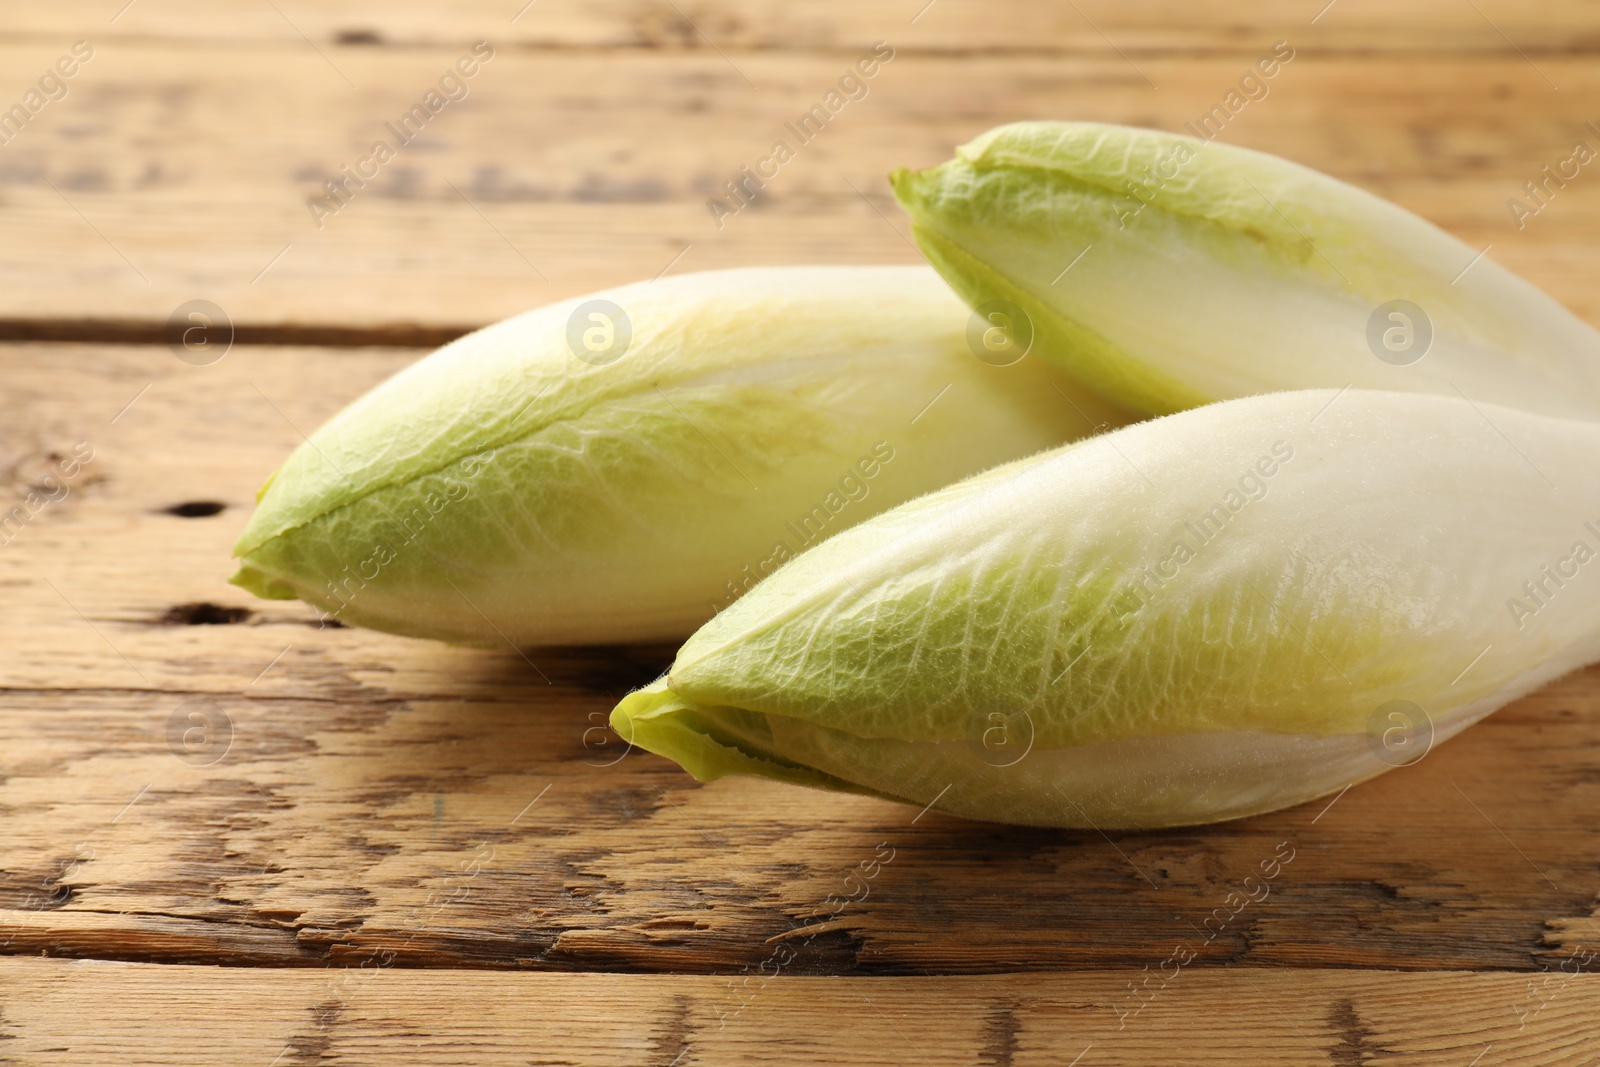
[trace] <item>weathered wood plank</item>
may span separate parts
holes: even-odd
[[[7,1063],[139,1062],[144,1064],[377,1062],[387,1056],[432,1064],[607,1064],[660,1066],[717,1063],[812,1063],[1121,1067],[1258,1063],[1319,1067],[1398,1061],[1425,1067],[1465,1067],[1470,1063],[1575,1067],[1592,1063],[1600,1006],[1600,975],[1569,975],[1536,980],[1514,975],[1307,971],[1179,972],[1134,1015],[1123,1008],[1129,972],[939,978],[840,979],[779,976],[740,987],[719,978],[593,975],[489,975],[458,971],[280,972],[50,960],[0,960],[0,1027]]]
[[[877,32],[858,20],[863,42],[847,53],[742,52],[638,53],[622,64],[608,54],[501,49],[471,83],[471,96],[447,107],[407,146],[387,131],[463,53],[464,46],[324,49],[338,69],[303,43],[227,44],[137,40],[103,46],[73,80],[69,97],[46,107],[0,150],[0,321],[76,322],[86,317],[160,324],[185,300],[209,298],[242,324],[381,330],[412,323],[449,333],[575,293],[677,271],[766,263],[917,261],[883,176],[897,165],[930,165],[991,124],[1027,117],[1089,118],[1180,129],[1219,103],[1249,67],[1248,56],[1095,53],[1069,57],[899,54],[806,146],[783,126],[823,99]],[[1584,102],[1600,92],[1600,70],[1578,56],[1321,55],[1308,46],[1222,131],[1225,141],[1268,149],[1357,182],[1424,214],[1550,290],[1581,314],[1600,321],[1592,275],[1600,233],[1600,188],[1584,171],[1519,231],[1506,203],[1583,137],[1600,147]],[[749,208],[718,224],[706,202],[785,137],[798,151]],[[367,158],[381,137],[399,152],[334,215],[316,218],[308,205],[329,178]],[[57,46],[0,44],[0,68],[27,71],[53,60]]]
[[[1594,949],[1600,849],[1592,818],[1600,803],[1600,669],[1571,677],[1501,712],[1413,766],[1352,790],[1322,815],[1314,805],[1215,828],[1106,836],[971,824],[889,803],[739,779],[700,787],[668,761],[621,750],[602,724],[615,698],[668,663],[671,649],[528,650],[451,648],[345,628],[320,630],[305,606],[255,600],[226,584],[229,548],[261,479],[317,423],[416,353],[238,347],[213,366],[193,367],[154,347],[15,345],[0,349],[0,492],[16,501],[81,440],[95,450],[61,500],[45,505],[1,548],[0,807],[0,940],[5,952],[200,963],[760,973],[903,974],[1149,966],[1192,952],[1196,969],[1233,965],[1537,971]],[[1295,853],[1264,899],[1240,908],[1225,902],[1285,844]]]
[[[1475,7],[1446,0],[1417,0],[1401,6],[1376,0],[1256,0],[1217,0],[1200,6],[1183,0],[1151,0],[1135,5],[1096,0],[1067,4],[906,0],[827,0],[801,5],[759,0],[734,6],[709,0],[577,0],[561,4],[523,0],[459,0],[446,6],[411,0],[390,3],[283,0],[271,6],[210,4],[200,1],[67,0],[22,8],[8,22],[9,33],[48,40],[161,38],[333,45],[428,45],[486,38],[545,48],[641,48],[690,51],[817,50],[856,48],[867,32],[906,37],[910,47],[956,53],[1153,51],[1235,51],[1298,35],[1312,38],[1323,48],[1423,53],[1436,51],[1565,52],[1592,50],[1596,44],[1592,9],[1582,0],[1547,0],[1535,6],[1480,0]]]

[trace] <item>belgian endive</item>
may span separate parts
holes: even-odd
[[[1212,401],[1272,390],[1348,386],[1484,398],[1548,414],[1600,419],[1600,335],[1540,290],[1408,210],[1318,172],[1265,153],[1146,129],[1074,122],[1027,122],[995,128],[958,149],[955,159],[926,170],[894,173],[895,194],[912,218],[915,240],[952,286],[1000,327],[1032,331],[1035,349],[1104,394],[1140,411],[1170,412]]]
[[[970,312],[926,266],[745,269],[671,277],[553,304],[465,336],[378,386],[314,433],[270,479],[234,552],[243,562],[234,582],[265,597],[303,599],[340,621],[416,636],[525,645],[681,639],[763,575],[811,544],[896,504],[997,464],[1073,439],[1122,415],[1035,360],[980,360],[966,341]]]
[[[742,773],[888,797],[978,819],[1052,826],[1149,827],[1223,820],[1306,801],[1406,762],[1514,698],[1600,656],[1600,426],[1448,398],[1359,390],[1309,390],[1238,399],[1135,425],[990,471],[882,514],[798,557],[696,632],[660,682],[629,695],[612,714],[613,727],[632,743],[673,758],[701,780]]]

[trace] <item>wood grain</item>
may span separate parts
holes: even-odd
[[[53,345],[4,349],[7,493],[22,498],[49,456],[87,440],[95,453],[65,499],[45,506],[0,552],[8,610],[0,620],[1,806],[10,827],[0,847],[0,939],[11,953],[239,965],[523,968],[744,974],[781,961],[789,974],[884,975],[1160,966],[1181,945],[1198,969],[1233,965],[1538,971],[1593,949],[1600,850],[1591,819],[1600,801],[1600,670],[1572,677],[1508,708],[1413,766],[1352,790],[1319,816],[1320,803],[1216,828],[1101,836],[974,824],[893,804],[744,779],[699,786],[668,761],[623,749],[602,724],[616,697],[664,668],[671,649],[487,650],[453,648],[346,628],[320,630],[304,605],[258,601],[223,583],[253,489],[307,430],[416,354],[381,350],[239,347],[211,367],[188,366],[162,348]],[[1295,854],[1267,897],[1221,922],[1205,923],[1284,842]],[[186,747],[194,700],[211,721]],[[872,864],[865,897],[845,879]]]
[[[1447,0],[1417,0],[1401,5],[1374,0],[1266,0],[1196,4],[1181,0],[1148,0],[1133,6],[1108,0],[1079,0],[1075,4],[973,3],[945,0],[823,0],[802,5],[760,0],[733,6],[709,0],[534,0],[459,0],[446,6],[419,0],[348,0],[334,5],[307,0],[278,0],[272,5],[220,5],[202,0],[64,0],[48,5],[29,5],[7,20],[11,34],[44,40],[161,38],[379,47],[468,42],[480,37],[542,48],[726,52],[854,50],[870,30],[911,36],[919,49],[961,54],[985,53],[1156,52],[1238,51],[1304,33],[1328,49],[1416,53],[1485,51],[1508,54],[1593,51],[1597,43],[1592,7],[1583,0],[1546,0],[1534,6],[1506,0],[1475,0],[1475,6]]]
[[[554,299],[672,272],[783,262],[911,262],[919,260],[884,176],[897,165],[931,165],[991,125],[1023,118],[1082,118],[1182,129],[1224,98],[1255,53],[947,55],[906,46],[758,196],[754,205],[719,226],[706,202],[786,134],[784,124],[818,102],[889,27],[852,20],[860,41],[846,51],[632,52],[625,63],[595,51],[501,49],[471,83],[471,96],[447,107],[404,147],[384,128],[416,103],[463,52],[464,45],[407,48],[144,39],[102,45],[64,100],[48,106],[0,150],[0,337],[58,336],[63,324],[89,319],[160,325],[182,301],[205,297],[223,307],[236,323],[372,331],[371,340],[393,340],[396,327],[463,330]],[[1557,295],[1581,314],[1600,319],[1591,281],[1600,231],[1600,186],[1584,172],[1518,230],[1505,203],[1585,136],[1600,147],[1586,102],[1600,93],[1600,70],[1580,54],[1320,53],[1309,45],[1223,131],[1225,141],[1272,151],[1366,186],[1441,224]],[[335,215],[317,220],[307,201],[324,193],[324,182],[392,140],[399,153]],[[60,49],[36,43],[0,44],[0,69],[43,70]],[[88,330],[79,339],[136,339],[133,334]],[[30,333],[16,324],[42,321],[58,333]]]
[[[1402,1062],[1420,1067],[1464,1067],[1473,1062],[1526,1067],[1586,1067],[1594,1061],[1594,1018],[1600,1011],[1600,975],[1561,975],[1547,988],[1522,976],[1316,970],[1180,972],[1135,1015],[1125,1014],[1127,975],[1115,972],[940,978],[831,979],[781,976],[742,986],[720,978],[595,975],[492,975],[459,971],[275,972],[50,960],[0,960],[0,1029],[6,1061],[43,1064],[87,1062],[293,1064],[376,1062],[389,1058],[443,1065],[608,1064],[656,1067],[730,1063],[1131,1067],[1265,1063],[1290,1067]]]
[[[673,649],[467,650],[318,625],[303,605],[256,601],[223,581],[256,486],[311,429],[365,389],[452,335],[534,305],[660,273],[768,263],[918,261],[883,178],[894,166],[932,164],[987,127],[1020,118],[1083,118],[1177,129],[1209,110],[1274,41],[1291,41],[1297,56],[1225,130],[1222,140],[1287,155],[1417,210],[1600,323],[1600,187],[1586,169],[1520,230],[1505,204],[1580,139],[1600,146],[1596,25],[1590,0],[1503,0],[989,3],[913,0],[536,0],[211,3],[196,0],[68,0],[9,11],[0,51],[0,114],[78,39],[96,56],[0,150],[0,515],[27,496],[80,441],[95,451],[63,496],[0,537],[0,814],[0,1062],[295,1063],[801,1063],[1590,1065],[1600,1018],[1600,669],[1561,679],[1403,769],[1325,802],[1208,829],[1100,835],[981,825],[884,802],[740,779],[699,786],[673,764],[626,748],[602,724],[616,697],[663,669]],[[705,203],[880,39],[897,55],[746,210],[717,227]],[[470,88],[320,229],[306,204],[479,39],[496,49]],[[165,345],[168,316],[193,298],[220,304],[241,342],[210,367],[181,363]],[[1238,906],[1244,876],[1292,848],[1266,898]]]

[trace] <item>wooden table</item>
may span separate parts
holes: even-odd
[[[1227,127],[1224,140],[1286,154],[1422,212],[1600,323],[1600,176],[1591,164],[1518,229],[1506,203],[1581,140],[1600,148],[1600,11],[1579,0],[1335,0],[977,3],[970,0],[536,0],[220,3],[182,0],[62,0],[7,12],[0,108],[8,107],[80,39],[94,55],[0,150],[0,428],[6,501],[20,502],[79,441],[94,451],[75,479],[0,541],[0,707],[0,1061],[292,1064],[400,1058],[425,1063],[1311,1064],[1588,1065],[1600,1058],[1600,671],[1580,673],[1512,706],[1411,766],[1325,802],[1209,829],[1107,835],[978,825],[883,802],[737,779],[700,787],[668,761],[624,749],[602,724],[616,697],[662,670],[671,648],[473,651],[318,625],[303,604],[260,602],[227,585],[229,550],[264,476],[315,426],[360,392],[459,331],[550,300],[662,273],[757,263],[916,261],[883,176],[897,164],[929,165],[993,123],[1024,117],[1084,117],[1177,129],[1207,112],[1280,39],[1296,56]],[[895,56],[747,209],[717,225],[705,203],[881,40]],[[483,39],[494,51],[454,101],[319,226],[308,204]],[[207,366],[179,360],[165,341],[168,316],[189,300],[210,300],[233,322],[235,345]],[[1291,850],[1266,899],[1237,905],[1244,876]],[[817,925],[824,900],[860,897]]]

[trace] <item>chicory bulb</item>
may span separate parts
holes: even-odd
[[[965,299],[998,326],[1032,334],[1035,349],[1096,390],[1140,411],[1170,412],[1212,401],[1272,390],[1347,386],[1458,395],[1569,417],[1600,418],[1600,335],[1540,290],[1409,211],[1326,175],[1268,154],[1158,131],[1090,123],[1026,122],[996,128],[957,150],[957,158],[928,170],[895,172],[891,180],[923,252]]]
[[[824,543],[788,564],[689,638],[664,679],[625,698],[610,720],[623,739],[676,760],[702,781],[737,773],[875,794],[978,819],[1047,826],[1156,827],[1229,819],[1300,803],[1405,763],[1509,701],[1600,656],[1600,425],[1453,399],[1386,392],[1317,390],[1269,394],[1196,408],[1012,463],[903,505]]]
[[[382,383],[314,433],[269,481],[234,553],[243,560],[234,582],[264,597],[304,599],[333,619],[403,634],[478,643],[573,644],[680,639],[792,555],[880,511],[983,469],[1072,439],[1125,416],[1032,358],[1009,365],[966,339],[971,314],[932,270],[921,266],[744,269],[670,277],[550,305],[468,335]]]

